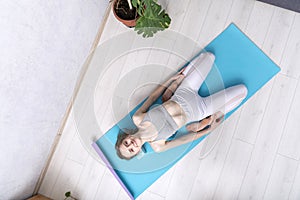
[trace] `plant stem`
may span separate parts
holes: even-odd
[[[130,10],[133,8],[131,2],[131,0],[127,0],[127,1],[129,5]]]

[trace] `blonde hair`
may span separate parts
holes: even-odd
[[[131,135],[137,132],[138,131],[137,127],[136,129],[123,129],[125,130],[120,129],[118,135],[117,140],[115,146],[116,152],[119,158],[127,160],[129,160],[136,156],[138,153],[130,157],[126,157],[121,153],[120,148],[121,145],[124,139],[130,135]]]

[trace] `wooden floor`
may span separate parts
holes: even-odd
[[[202,45],[206,44],[222,31],[229,23],[233,22],[238,26],[268,55],[282,68],[281,72],[267,84],[240,109],[224,123],[222,127],[195,148],[141,195],[139,199],[145,200],[224,199],[300,199],[300,122],[300,85],[300,14],[252,0],[170,0],[164,3],[172,19],[171,29],[189,37]],[[63,199],[65,192],[70,190],[76,198],[90,200],[95,199],[119,200],[128,199],[126,194],[108,170],[102,165],[95,161],[83,146],[77,133],[72,111],[41,186],[39,193],[54,199]],[[117,64],[124,69],[113,71],[116,80],[120,79],[130,68],[151,59],[176,67],[182,62],[170,57],[160,55],[155,51],[150,52],[135,53],[119,60]],[[100,87],[99,90],[106,91],[107,98],[98,96],[100,102],[95,113],[106,131],[114,124],[110,103],[113,92]],[[104,42],[115,35],[128,30],[120,24],[110,14],[100,42]],[[137,102],[145,97],[150,90],[149,87]],[[165,75],[160,75],[159,80],[163,79]]]

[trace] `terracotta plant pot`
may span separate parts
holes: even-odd
[[[120,16],[117,14],[116,9],[116,8],[118,1],[123,1],[121,0],[114,0],[113,6],[112,7],[114,15],[118,21],[122,22],[122,23],[128,27],[135,27],[136,23],[136,19],[137,20],[139,16],[137,15],[132,19],[124,19]]]

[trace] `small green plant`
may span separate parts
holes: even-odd
[[[71,191],[69,191],[65,193],[65,199],[64,200],[70,199],[74,200],[78,200],[76,198],[71,195]]]
[[[135,7],[139,16],[139,17],[136,22],[135,30],[138,34],[142,34],[143,37],[152,37],[156,32],[161,31],[162,31],[168,28],[171,22],[171,18],[169,16],[161,6],[157,2],[157,0],[127,0],[130,8]]]

